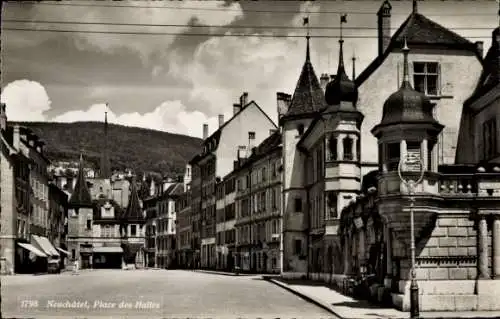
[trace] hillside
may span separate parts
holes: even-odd
[[[169,133],[148,129],[109,124],[108,132],[109,148],[112,169],[131,168],[138,172],[155,172],[169,176],[183,174],[186,163],[200,150],[202,139],[182,135]],[[99,168],[100,154],[103,144],[103,122],[95,122],[57,123],[51,122],[18,122],[18,124],[31,128],[47,144],[45,148],[47,157],[52,160],[78,160],[81,148],[84,148],[86,160],[90,161]]]

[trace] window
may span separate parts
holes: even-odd
[[[398,169],[398,167],[400,159],[400,144],[398,143],[391,143],[387,145],[387,161],[388,169],[389,171],[393,171]]]
[[[328,140],[329,160],[333,161],[337,160],[337,152],[338,154],[337,147],[337,139],[334,137],[330,137],[329,142]]]
[[[361,150],[360,137],[358,137],[358,139],[356,141],[356,150],[357,156],[356,160],[361,160]]]
[[[74,249],[72,249],[71,252],[72,259],[74,260],[76,256],[76,250]]]
[[[416,90],[427,95],[436,96],[438,95],[439,87],[438,89],[439,73],[439,64],[436,62],[414,62],[413,67],[414,85]]]
[[[483,150],[484,148],[483,155],[483,159],[487,160],[492,158],[492,157],[496,156],[497,152],[497,144],[496,119],[494,118],[483,123]]]
[[[336,218],[338,217],[337,210],[337,194],[334,192],[328,192],[327,195],[327,207],[328,217],[331,218]]]
[[[302,253],[302,240],[299,239],[294,241],[294,253],[297,255],[301,255]]]
[[[261,178],[262,176],[262,180],[264,183],[267,179],[267,171],[265,166],[263,169],[262,167]]]
[[[295,199],[295,212],[297,213],[301,213],[302,211],[302,198],[298,197],[296,198]]]
[[[347,137],[343,139],[343,159],[346,160],[353,160],[353,140],[351,137]]]
[[[298,134],[299,136],[303,135],[304,131],[304,126],[303,124],[299,124],[297,128]]]
[[[131,236],[136,236],[137,232],[137,230],[136,225],[131,225]]]
[[[91,219],[87,219],[86,226],[87,230],[90,230],[91,229],[91,225],[92,223]]]

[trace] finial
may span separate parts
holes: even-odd
[[[354,53],[353,52],[352,63],[352,79],[354,80],[356,75],[355,68],[355,64],[356,58]]]
[[[412,9],[412,13],[418,13],[418,5],[417,0],[413,0],[412,4],[413,8]]]
[[[310,37],[308,34],[306,37],[307,46],[306,51],[306,61],[310,62]]]
[[[343,30],[342,25],[342,24],[347,22],[346,17],[347,19],[347,14],[341,14],[340,19],[340,30],[339,49],[339,60],[337,76],[341,75],[341,71],[345,73],[344,69],[343,52],[343,43],[344,43],[342,31]]]
[[[404,55],[403,75],[403,80],[402,87],[409,87],[410,85],[409,79],[408,64],[408,54],[410,50],[409,49],[407,45],[407,40],[405,36],[404,42],[404,46],[402,50]]]

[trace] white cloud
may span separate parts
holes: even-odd
[[[45,120],[44,112],[49,110],[51,107],[51,101],[44,87],[37,82],[24,79],[14,81],[6,85],[1,95],[1,101],[7,105],[6,112],[10,121],[41,121]]]
[[[243,12],[239,2],[226,6],[224,2],[212,1],[196,2],[196,10],[187,9],[195,7],[191,2],[182,2],[168,3],[167,8],[158,8],[158,2],[140,2],[140,8],[123,8],[117,9],[103,8],[87,10],[83,16],[76,19],[82,21],[100,21],[129,24],[133,23],[147,25],[145,26],[109,26],[103,25],[89,27],[94,30],[120,32],[118,31],[131,32],[172,33],[176,34],[186,32],[189,28],[188,23],[195,18],[198,24],[207,25],[218,25],[225,26],[243,17]],[[81,36],[89,42],[74,42],[82,48],[89,44],[98,47],[104,51],[113,51],[128,47],[140,53],[142,58],[146,59],[149,54],[155,51],[163,51],[176,39],[176,35],[154,35],[150,36],[105,34],[97,36],[93,34],[82,34]],[[183,27],[171,26],[146,26],[149,25],[180,25]],[[84,30],[90,30],[87,25]],[[203,9],[217,9],[204,11]]]

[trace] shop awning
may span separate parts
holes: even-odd
[[[39,257],[47,257],[47,255],[32,245],[27,243],[18,243],[18,245],[25,249],[26,249],[34,254]]]
[[[93,249],[93,253],[123,253],[123,249],[122,248],[118,246],[112,247],[106,247],[102,246],[104,247],[94,247]]]
[[[45,254],[53,256],[60,256],[59,252],[55,249],[48,239],[47,237],[35,235],[31,235],[38,247],[45,252]]]
[[[70,255],[69,252],[59,247],[57,247],[57,251],[58,250],[63,253],[69,256]]]

